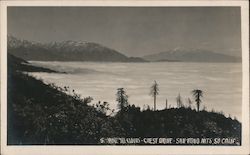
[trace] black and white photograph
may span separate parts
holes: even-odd
[[[224,6],[129,6],[100,6],[96,5],[78,6],[18,6],[12,5],[6,7],[6,32],[4,37],[6,42],[5,60],[6,64],[6,89],[0,91],[6,91],[6,103],[6,131],[5,135],[7,147],[44,146],[94,146],[98,147],[111,146],[117,146],[121,147],[132,146],[151,147],[155,146],[170,147],[190,147],[194,146],[239,148],[249,144],[249,139],[242,140],[250,133],[242,129],[249,129],[244,122],[249,119],[249,114],[244,114],[249,105],[248,100],[244,97],[246,80],[244,58],[249,62],[248,55],[249,50],[242,52],[246,42],[242,40],[244,28],[242,14],[242,5]]]

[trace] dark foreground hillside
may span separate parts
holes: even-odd
[[[89,97],[84,98],[72,92],[70,96],[68,87],[60,88],[52,84],[48,85],[22,72],[24,71],[55,72],[44,68],[34,67],[28,64],[24,60],[8,55],[8,145],[25,144],[129,144],[127,143],[114,143],[115,139],[109,142],[108,138],[153,138],[157,137],[178,139],[179,138],[232,138],[237,141],[231,145],[240,145],[241,141],[241,123],[230,118],[226,118],[224,115],[212,112],[202,111],[198,112],[188,108],[174,108],[158,111],[145,110],[143,111],[139,108],[132,105],[119,112],[113,116],[107,116],[106,112],[108,108],[107,104],[99,103],[95,106],[89,105],[93,98]],[[143,141],[131,144],[150,144]],[[218,143],[218,145],[230,145],[229,143]],[[178,144],[175,141],[172,145]],[[185,142],[181,145],[188,145]]]
[[[26,72],[26,67],[13,67],[14,65],[8,65],[8,140],[8,144],[82,144],[80,143],[88,144],[97,143],[101,136],[119,136],[125,131],[119,131],[120,127],[118,122],[112,118],[109,118],[102,113],[97,111],[94,107],[86,105],[93,99],[89,97],[82,99],[80,99],[78,95],[70,96],[66,94],[66,87],[62,89],[53,85],[45,85],[43,82],[25,74],[21,73],[19,69]],[[28,69],[33,71],[38,68],[33,68],[30,65]],[[21,60],[14,57],[8,62],[12,64],[11,60]],[[47,71],[40,68],[39,71]]]

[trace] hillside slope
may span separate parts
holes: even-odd
[[[20,65],[20,62],[25,62],[24,60],[8,55],[8,71],[7,90],[8,94],[7,99],[7,118],[8,124],[7,143],[10,145],[45,144],[98,144],[100,138],[106,136],[121,136],[123,135],[120,129],[123,129],[116,120],[107,116],[93,106],[88,105],[92,100],[91,96],[82,99],[76,94],[68,91],[68,87],[60,88],[52,84],[45,84],[41,81],[21,72],[26,71],[48,72],[52,73],[54,71],[28,65],[23,63],[22,67],[15,67]],[[70,92],[73,95],[68,95]]]

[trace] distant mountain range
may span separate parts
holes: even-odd
[[[200,49],[191,49],[187,50],[183,49],[175,49],[177,50],[172,50],[155,54],[149,55],[147,55],[143,57],[142,58],[149,61],[157,61],[157,62],[162,61],[175,62],[173,61],[192,62],[240,62],[241,60],[241,58],[240,57],[236,57],[223,54],[217,53],[211,51]]]
[[[110,62],[146,62],[144,59],[136,57],[128,57],[122,54],[115,50],[96,43],[88,42],[69,41],[57,42],[47,43],[45,44],[23,40],[18,39],[12,36],[8,36],[8,52],[12,54],[25,60],[49,61],[87,61]]]
[[[171,62],[232,62],[240,62],[241,58],[213,52],[211,51],[200,49],[177,49],[159,53],[150,55],[143,56],[142,58],[138,57],[129,57],[115,50],[96,43],[90,42],[69,41],[57,42],[45,43],[41,43],[18,39],[12,36],[8,36],[8,52],[12,54],[25,60],[42,61],[85,61],[108,62],[145,62],[149,61],[156,62],[164,62],[162,61]]]

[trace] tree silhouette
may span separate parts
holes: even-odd
[[[156,81],[153,82],[155,83],[151,86],[150,95],[154,97],[154,112],[156,109],[156,97],[159,93],[159,87]]]
[[[188,98],[188,103],[190,109],[192,106],[192,102],[190,98]]]
[[[183,106],[182,98],[181,97],[180,92],[176,98],[177,104],[177,108],[179,108]]]
[[[201,102],[202,102],[201,99],[202,96],[203,98],[203,91],[198,89],[196,89],[192,91],[192,93],[195,99],[197,107],[197,111],[199,111]]]
[[[166,98],[166,109],[168,109],[168,100]]]
[[[121,109],[119,110],[124,111],[127,106],[128,108],[128,95],[126,95],[126,93],[124,89],[125,88],[118,88],[117,91],[116,96],[117,96],[116,100],[118,103],[118,109]]]

